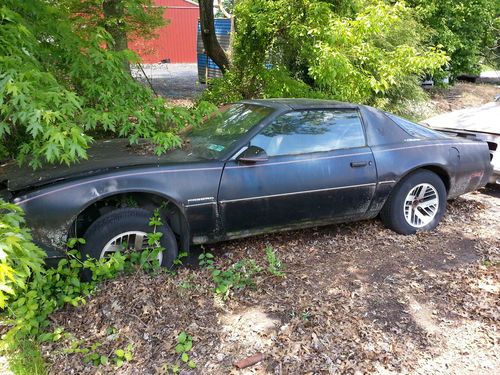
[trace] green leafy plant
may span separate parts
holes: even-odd
[[[204,252],[198,256],[199,266],[207,268],[210,272],[212,279],[215,284],[215,294],[225,299],[228,297],[232,289],[240,290],[254,285],[253,278],[256,274],[260,273],[263,269],[252,259],[245,259],[237,262],[225,269],[219,269],[216,267],[213,254],[208,252]]]
[[[202,252],[204,253],[200,254],[198,258],[200,267],[213,267],[214,263],[214,257],[212,253],[208,252]]]
[[[78,16],[79,22],[73,22],[72,6],[80,2],[73,1],[5,0],[0,8],[0,101],[0,157],[17,158],[20,163],[26,162],[34,168],[40,167],[43,162],[68,164],[87,157],[86,151],[93,139],[109,136],[127,137],[131,143],[137,143],[141,139],[146,139],[155,145],[154,153],[159,154],[181,145],[180,131],[188,125],[196,126],[209,114],[215,110],[215,106],[202,102],[195,108],[185,108],[172,106],[133,79],[123,68],[123,61],[137,61],[137,57],[128,50],[118,51],[104,47],[114,43],[113,38],[102,24],[91,22],[90,18]],[[85,28],[80,24],[87,21]]]
[[[276,253],[274,249],[270,246],[268,246],[265,250],[266,254],[266,258],[268,263],[268,269],[267,267],[268,272],[275,276],[280,277],[285,277],[285,275],[283,271],[283,265],[280,259],[278,258]]]
[[[7,203],[0,199],[0,309],[4,309],[9,301],[14,298],[19,298],[25,289],[26,291],[26,285],[33,276],[43,272],[45,254],[42,250],[32,243],[30,231],[25,227],[25,223],[23,211],[16,205]]]
[[[254,260],[246,260],[241,260],[224,270],[213,269],[211,273],[212,279],[215,284],[215,293],[224,299],[228,298],[229,294],[232,289],[240,290],[249,287],[254,286],[253,277],[263,270],[258,266]]]
[[[427,33],[425,29],[418,21],[417,12],[403,2],[389,2],[382,0],[336,1],[334,6],[329,1],[311,0],[243,0],[236,3],[235,14],[238,24],[234,44],[232,69],[220,80],[215,82],[203,98],[218,103],[234,98],[271,97],[298,97],[327,98],[375,105],[388,109],[405,99],[414,99],[424,96],[418,81],[419,77],[441,71],[449,60],[439,46],[429,46],[425,44]]]
[[[498,43],[498,27],[500,23],[498,3],[495,10],[495,2],[488,0],[406,0],[407,4],[415,9],[417,14],[423,25],[432,31],[426,35],[426,42],[434,46],[441,45],[450,57],[448,72],[452,79],[461,74],[478,74],[480,70],[480,63],[493,56],[495,47]]]
[[[176,353],[180,355],[180,358],[183,363],[187,364],[188,367],[192,369],[196,368],[196,365],[194,361],[190,359],[189,353],[193,346],[193,342],[192,337],[187,334],[186,332],[182,331],[177,338],[177,344],[175,348]]]
[[[117,367],[121,367],[125,362],[133,360],[133,354],[132,349],[133,351],[133,346],[130,342],[125,349],[118,349],[114,351],[114,355],[113,360]]]

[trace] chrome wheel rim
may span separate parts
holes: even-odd
[[[125,252],[146,250],[150,247],[148,243],[147,233],[140,231],[127,231],[116,236],[111,239],[107,243],[103,248],[100,255],[100,258],[110,257],[114,252]],[[161,266],[163,256],[162,252],[159,252],[157,258]]]
[[[420,228],[425,226],[432,222],[438,212],[439,206],[439,196],[437,190],[431,185],[427,183],[421,183],[412,188],[406,197],[404,205],[404,216],[408,224],[413,227]]]

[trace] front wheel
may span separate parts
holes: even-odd
[[[389,228],[401,234],[413,234],[419,231],[429,231],[437,227],[445,212],[446,206],[446,189],[443,182],[439,176],[432,172],[427,170],[418,170],[404,178],[394,189],[391,193],[380,214],[383,223]]]
[[[115,252],[124,252],[145,250],[148,246],[148,242],[147,237],[149,233],[153,232],[153,228],[149,226],[149,222],[152,215],[152,212],[139,208],[121,208],[110,212],[100,217],[90,225],[85,234],[86,241],[81,250],[82,255],[97,259],[108,257]],[[161,266],[171,268],[177,256],[178,250],[175,236],[167,224],[162,224],[155,229],[163,234],[160,240],[160,245],[164,250],[157,255]],[[83,278],[89,278],[90,274],[84,274]]]

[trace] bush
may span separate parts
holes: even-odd
[[[231,91],[231,97],[272,97],[276,96],[326,98],[369,104],[381,104],[387,108],[408,97],[401,98],[400,92],[417,97],[422,95],[417,78],[440,70],[447,61],[445,54],[438,49],[424,46],[426,31],[417,21],[415,11],[401,3],[390,4],[380,0],[356,2],[350,7],[342,6],[342,1],[329,2],[316,0],[271,1],[267,0],[242,0],[236,6],[237,29],[234,46],[232,71],[224,79],[225,83],[219,82],[203,97],[218,103],[227,98],[223,95],[219,96],[222,87]]]
[[[137,61],[137,57],[130,51],[115,52],[104,48],[112,40],[110,35],[101,27],[82,27],[81,23],[72,22],[68,7],[39,0],[16,1],[6,0],[0,8],[0,128],[0,158],[17,157],[20,162],[28,162],[33,167],[39,167],[43,161],[51,163],[60,162],[68,164],[86,156],[86,151],[93,137],[113,136],[128,137],[133,144],[140,138],[146,138],[156,144],[156,152],[161,153],[182,144],[177,132],[187,125],[196,125],[208,114],[214,111],[214,107],[205,103],[194,109],[171,107],[161,98],[155,97],[149,89],[136,82],[123,68],[123,60]]]
[[[460,74],[479,74],[480,63],[490,54],[490,48],[497,44],[499,18],[495,19],[495,12],[499,13],[495,6],[495,2],[490,0],[407,0],[408,4],[415,8],[423,24],[433,32],[428,34],[427,43],[434,46],[441,45],[450,57],[449,70],[453,78]]]
[[[7,203],[0,199],[0,309],[4,309],[9,301],[20,296],[25,289],[28,281],[33,277],[42,273],[44,263],[45,253],[30,241],[32,240],[29,230],[24,225],[23,211],[17,206]]]

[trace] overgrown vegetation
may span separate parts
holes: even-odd
[[[427,36],[427,43],[434,46],[442,45],[450,59],[447,70],[453,80],[460,74],[479,74],[481,63],[494,64],[498,57],[494,55],[500,51],[494,47],[498,42],[500,23],[500,15],[498,11],[498,2],[495,10],[495,1],[487,0],[407,0],[408,4],[416,9],[419,18],[424,26],[431,31]]]
[[[43,269],[44,263],[45,253],[31,242],[31,236],[30,231],[26,228],[24,219],[22,209],[15,205],[7,203],[0,199],[0,309],[4,309],[9,302],[15,298],[21,291],[25,289],[27,284],[33,276],[41,273]]]
[[[141,252],[120,253],[116,252],[111,257],[97,260],[81,258],[79,251],[71,249],[79,243],[84,243],[84,239],[69,239],[67,258],[60,260],[56,268],[44,268],[45,253],[31,242],[30,231],[25,228],[22,210],[16,206],[0,201],[0,255],[0,299],[4,310],[2,326],[10,328],[2,338],[3,342],[1,350],[13,353],[23,353],[27,350],[36,354],[36,341],[55,341],[68,336],[59,329],[48,331],[49,315],[67,304],[75,306],[85,303],[85,299],[95,291],[99,283],[115,277],[122,272],[129,272],[138,267],[148,272],[159,270],[158,252],[165,250],[158,245],[162,234],[156,231],[156,227],[162,223],[157,210],[149,222],[153,232],[148,236],[149,248]],[[107,365],[110,360],[118,367],[132,358],[131,347],[116,350],[112,357],[98,353],[98,345],[87,347],[78,342],[72,341],[67,353],[82,353],[83,360],[98,365]],[[27,364],[20,355],[11,355],[14,359],[13,366],[19,366],[21,374],[27,368],[35,371],[32,366]],[[84,271],[91,272],[91,281],[82,281],[80,277]],[[43,360],[33,362],[43,374]]]
[[[85,363],[91,363],[95,366],[112,366],[119,367],[133,358],[133,349],[131,345],[121,349],[117,349],[111,354],[102,352],[98,342],[88,345],[84,342],[77,340],[60,328],[50,329],[50,315],[65,305],[80,306],[95,291],[99,284],[114,277],[123,272],[130,272],[138,267],[147,272],[155,272],[159,270],[158,252],[166,250],[159,245],[162,234],[155,229],[163,224],[157,209],[150,220],[151,233],[148,234],[148,248],[141,252],[115,253],[110,257],[98,260],[82,258],[79,252],[73,247],[86,242],[82,238],[73,238],[68,241],[67,258],[60,260],[56,268],[44,268],[45,253],[32,243],[29,230],[25,228],[22,210],[16,206],[0,201],[0,290],[0,296],[4,310],[2,326],[9,328],[3,338],[2,350],[12,353],[23,353],[27,350],[37,353],[37,342],[64,340],[68,341],[66,353],[80,355]],[[207,268],[214,284],[214,294],[222,300],[227,299],[235,291],[254,286],[254,277],[261,273],[263,269],[254,259],[244,259],[224,268],[217,266],[213,255],[207,252],[200,255],[200,266]],[[197,364],[188,356],[192,346],[192,337],[183,332],[178,337],[176,351],[179,355],[179,361],[167,366],[169,371],[176,373],[184,367],[195,368]],[[282,264],[272,248],[266,248],[269,274],[282,277]],[[25,362],[20,355],[15,355],[14,365],[24,366],[30,371],[36,371]],[[85,272],[91,272],[91,281],[82,281],[80,276]],[[112,327],[108,327],[109,338],[119,334]],[[33,363],[44,373],[42,359]],[[184,251],[177,260],[175,264],[182,264],[181,259],[187,255]],[[175,275],[174,271],[168,274]]]
[[[156,145],[155,153],[159,154],[181,145],[178,132],[187,125],[195,125],[215,109],[212,105],[203,102],[196,108],[191,109],[169,106],[164,99],[154,96],[151,90],[137,83],[123,67],[123,61],[137,61],[135,55],[127,50],[116,51],[105,48],[106,44],[114,43],[112,36],[92,18],[81,17],[79,22],[72,22],[71,1],[46,2],[39,0],[16,1],[6,0],[0,8],[0,118],[0,159],[12,157],[38,168],[42,162],[62,162],[68,164],[86,156],[86,150],[94,137],[111,136],[129,137],[130,142],[135,143],[141,138],[147,139]]]
[[[438,3],[432,0],[412,1],[408,3],[382,0],[333,1],[323,0],[294,0],[290,1],[242,0],[236,6],[236,35],[232,53],[232,67],[223,78],[213,81],[211,88],[202,97],[218,104],[244,98],[261,97],[298,97],[327,98],[367,104],[401,113],[405,111],[409,100],[423,100],[427,97],[419,85],[425,76],[443,77],[447,72],[468,71],[481,58],[480,51],[492,42],[492,21],[494,12],[491,3],[484,4],[488,0]],[[441,34],[444,29],[455,29],[452,40]],[[476,31],[474,21],[477,17],[483,17]]]

